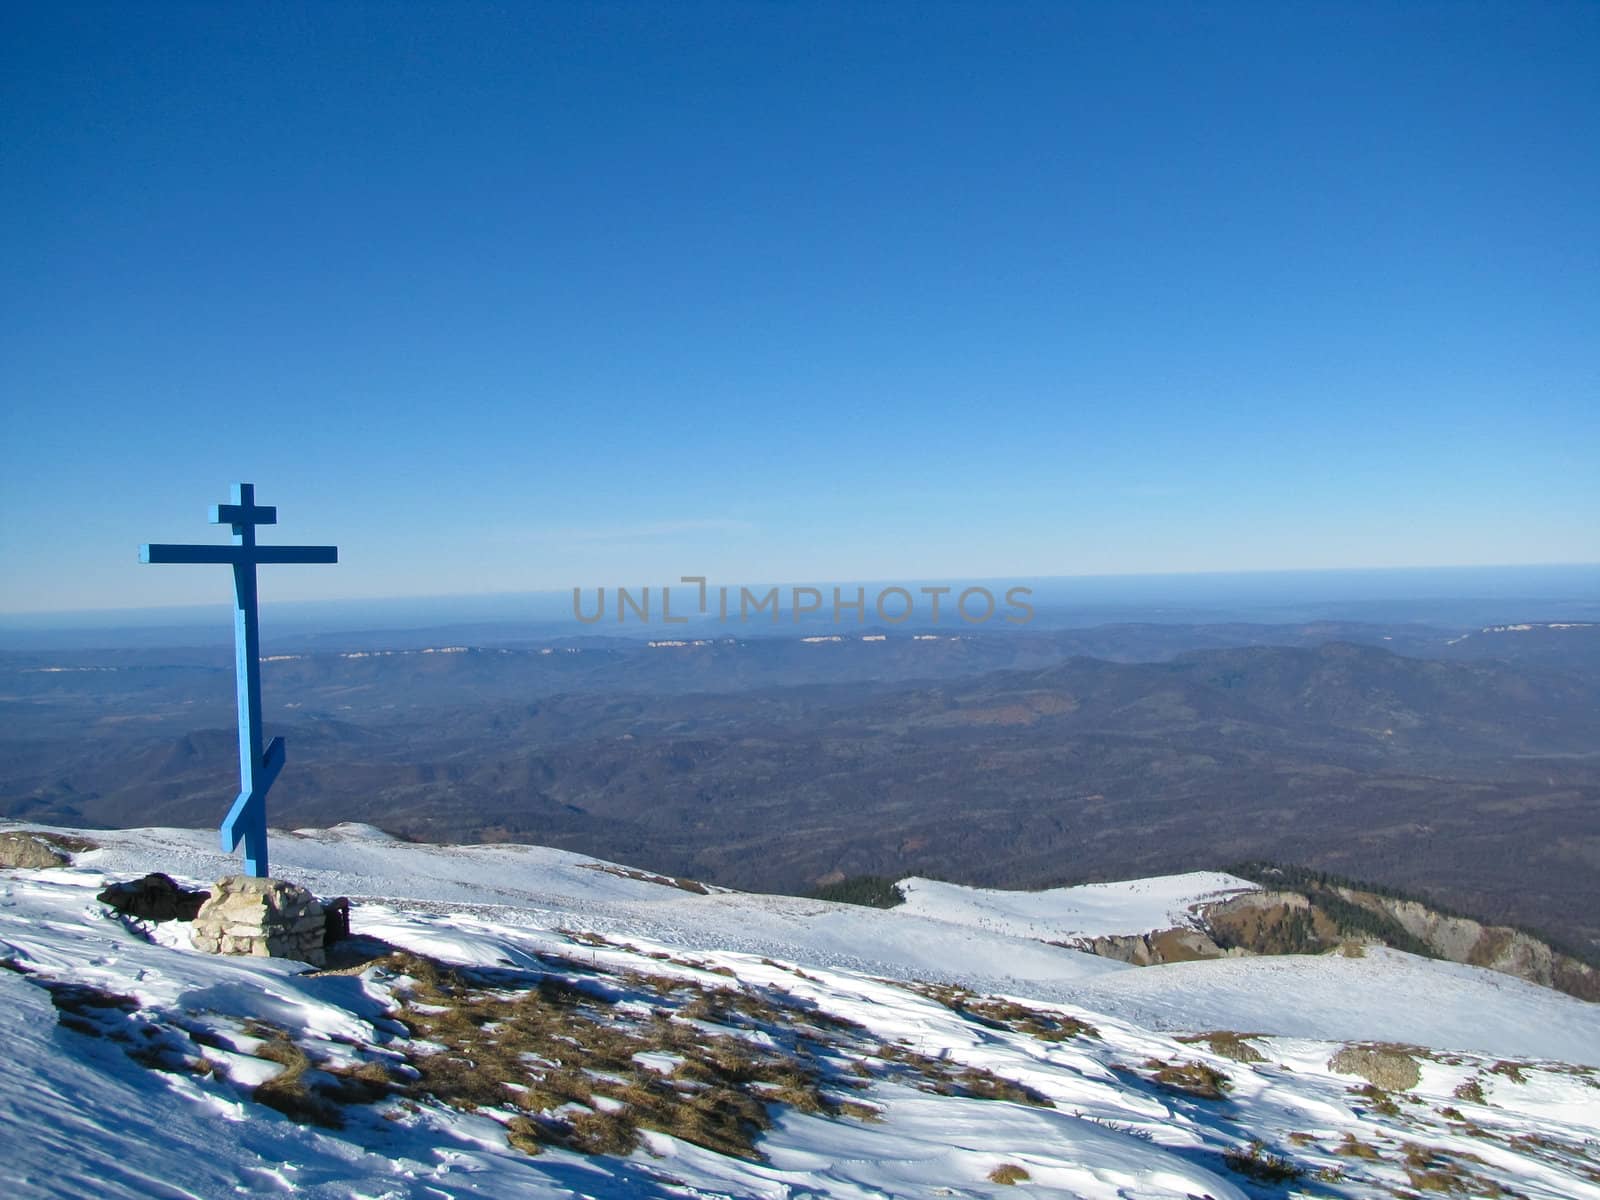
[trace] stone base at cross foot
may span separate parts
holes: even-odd
[[[191,926],[191,944],[207,953],[289,958],[319,966],[326,963],[327,915],[321,902],[307,889],[283,880],[235,875],[218,880],[215,891],[200,909]]]

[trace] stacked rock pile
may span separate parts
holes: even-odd
[[[235,875],[221,879],[194,919],[190,937],[195,948],[214,954],[236,954],[290,958],[320,966],[324,965],[327,919],[323,906],[310,891],[286,881]]]

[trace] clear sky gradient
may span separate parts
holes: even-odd
[[[666,581],[693,572],[732,582],[1597,561],[1600,535],[1600,5],[1586,4],[956,5],[448,4],[90,5],[8,4],[0,15],[0,306],[0,612],[212,602],[228,595],[221,568],[138,566],[139,542],[223,540],[204,515],[240,479],[281,512],[263,540],[341,545],[339,567],[274,568],[262,587],[272,599],[491,592]]]

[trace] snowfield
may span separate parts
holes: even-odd
[[[1215,872],[1194,872],[1176,876],[1025,892],[973,888],[914,877],[900,881],[899,886],[906,897],[905,912],[999,933],[1050,941],[1117,935],[1134,935],[1172,928],[1194,927],[1193,910],[1200,905],[1263,889],[1259,885],[1237,877]]]
[[[910,880],[907,905],[886,912],[793,898],[698,890],[583,856],[531,846],[436,847],[402,843],[366,826],[273,835],[276,875],[353,901],[353,933],[403,951],[339,972],[282,960],[212,957],[188,948],[184,926],[122,921],[94,898],[103,883],[159,870],[197,887],[238,869],[205,831],[100,831],[71,867],[0,874],[0,1032],[9,1060],[0,1078],[0,1194],[18,1197],[631,1197],[1164,1197],[1491,1195],[1499,1187],[1534,1200],[1600,1195],[1600,1007],[1490,972],[1374,949],[1362,957],[1231,959],[1138,969],[1045,943],[1063,936],[1134,933],[1180,924],[1190,905],[1251,886],[1228,876],[1202,874],[1018,895]],[[658,1096],[707,1095],[687,1068],[700,1047],[742,1046],[768,1064],[795,1064],[817,1091],[747,1082],[771,1121],[745,1157],[645,1126],[630,1152],[586,1153],[560,1138],[530,1147],[518,1129],[579,1127],[626,1108],[623,1074],[661,1080]],[[580,1072],[584,1097],[544,1112],[523,1086],[468,1079],[490,1098],[455,1102],[427,1069],[471,1038],[480,1053],[528,1006],[581,1032],[654,1039],[651,1049]],[[334,1120],[318,1124],[263,1099],[294,1072],[342,1097]],[[1356,1042],[1404,1077],[1381,1090],[1329,1061]],[[352,1073],[381,1067],[390,1085],[356,1097]],[[555,1070],[538,1052],[521,1054],[526,1071]],[[461,1002],[483,1015],[453,1024],[449,1004]]]

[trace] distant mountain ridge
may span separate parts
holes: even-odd
[[[428,840],[537,840],[728,885],[803,891],[829,876],[934,874],[981,884],[1036,886],[1067,878],[1172,872],[1257,857],[1289,861],[1471,902],[1485,920],[1544,928],[1582,947],[1600,937],[1600,886],[1585,856],[1600,810],[1600,687],[1581,675],[1484,659],[1455,662],[1393,654],[1370,627],[1375,644],[1255,645],[1282,630],[1157,627],[1071,632],[1070,638],[804,643],[792,639],[702,647],[493,650],[293,659],[265,665],[268,732],[288,735],[290,765],[274,792],[275,819],[298,824],[360,819]],[[213,823],[235,772],[230,667],[190,659],[168,666],[133,654],[97,661],[0,658],[0,814],[65,824]],[[1172,651],[1155,663],[1055,657],[1075,639]],[[1539,648],[1536,628],[1465,640]],[[1566,647],[1600,644],[1587,627],[1548,631]],[[933,677],[897,680],[906,663]],[[1195,640],[1250,641],[1195,650]]]

